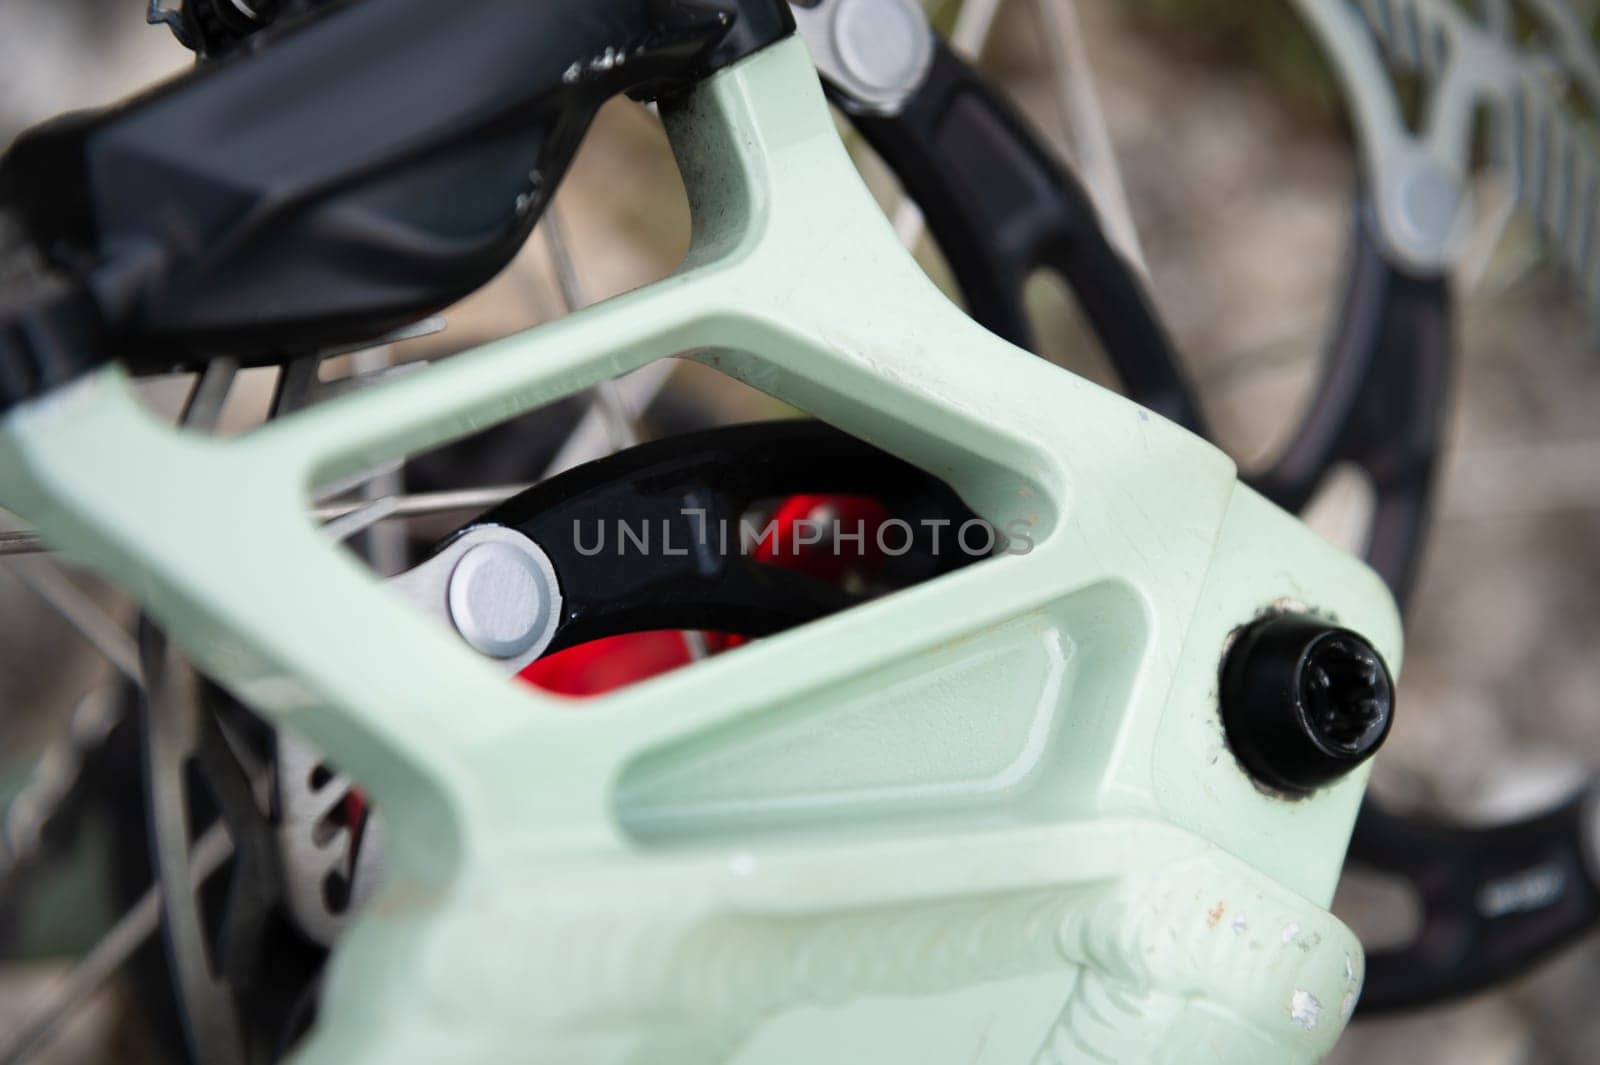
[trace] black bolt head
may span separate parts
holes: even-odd
[[[1372,756],[1386,739],[1393,720],[1394,685],[1381,655],[1362,637],[1306,615],[1281,614],[1258,621],[1242,631],[1223,662],[1220,691],[1222,715],[1229,743],[1245,767],[1261,782],[1290,793],[1305,793],[1341,777]]]

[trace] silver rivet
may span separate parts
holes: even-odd
[[[461,557],[451,574],[448,590],[448,602],[452,621],[464,640],[478,651],[495,658],[510,660],[528,651],[544,632],[553,596],[539,565],[527,552],[508,542],[490,542],[474,547]]]
[[[842,0],[836,12],[833,27],[835,48],[846,69],[869,90],[889,90],[914,82],[931,57],[932,43],[925,16],[919,8],[906,0]]]
[[[1397,164],[1391,201],[1395,213],[1394,224],[1406,240],[1408,249],[1429,257],[1444,254],[1456,233],[1462,206],[1462,188],[1459,178],[1433,157],[1423,153],[1416,153],[1407,159],[1404,165]]]

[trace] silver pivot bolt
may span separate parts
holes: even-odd
[[[450,575],[447,598],[451,620],[464,640],[479,652],[497,659],[513,659],[527,653],[545,634],[555,596],[547,578],[548,562],[543,566],[521,545],[501,541],[478,544],[463,554]]]
[[[913,0],[819,0],[814,4],[792,6],[799,35],[804,39],[819,72],[846,97],[852,110],[881,115],[897,114],[925,79],[935,53],[933,32],[921,7]]]

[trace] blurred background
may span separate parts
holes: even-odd
[[[1552,269],[1529,228],[1516,221],[1496,242],[1483,241],[1460,284],[1460,365],[1434,527],[1411,615],[1398,725],[1378,764],[1374,786],[1396,806],[1477,821],[1530,811],[1565,793],[1600,762],[1600,355],[1574,289]],[[1273,453],[1305,403],[1339,291],[1356,166],[1332,78],[1287,5],[1204,0],[1078,0],[1082,27],[1155,296],[1224,442],[1247,467]],[[1591,941],[1505,989],[1414,1017],[1356,1024],[1332,1060],[1343,1065],[1575,1065],[1600,1060],[1600,953]],[[688,243],[688,214],[659,123],[643,107],[609,104],[558,198],[586,298],[601,299],[666,274]],[[0,141],[61,110],[105,103],[187,66],[191,58],[164,30],[145,27],[139,0],[4,0],[0,5]],[[110,669],[41,598],[37,571],[0,563],[0,802],[23,787],[34,761],[85,695],[105,685]],[[436,358],[562,313],[547,248],[537,239],[501,278],[447,314],[444,332],[394,346],[394,360]],[[1065,155],[1067,142],[1054,61],[1034,5],[1004,3],[980,63]],[[163,1060],[124,979],[99,994],[38,1061],[131,1063]],[[716,409],[723,420],[773,415],[773,402],[690,367],[681,369],[651,411],[666,425],[675,398]],[[1052,359],[1095,378],[1106,374],[1068,299],[1046,283],[1031,295]],[[1379,938],[1405,926],[1404,903],[1373,885],[1348,884],[1335,908],[1362,933]],[[14,1022],[67,962],[49,957],[0,965],[0,1031]],[[1317,505],[1315,524],[1333,538],[1349,538],[1363,520],[1360,484],[1336,484]],[[55,896],[58,922],[91,930],[111,905],[86,883],[66,881]],[[272,387],[266,377],[241,389],[227,416],[241,426],[262,414]],[[71,585],[123,621],[132,614],[112,591],[74,574]],[[863,150],[863,168],[889,206],[895,192]],[[1492,206],[1506,190],[1486,178],[1475,193]],[[170,405],[182,390],[155,384],[151,402]],[[937,251],[918,249],[937,277]]]

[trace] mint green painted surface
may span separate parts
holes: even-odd
[[[1355,937],[1326,912],[1365,774],[1293,805],[1256,791],[1225,751],[1216,710],[1215,669],[1230,630],[1277,603],[1298,602],[1364,633],[1398,666],[1400,633],[1394,607],[1373,574],[1240,486],[1224,454],[1122,399],[991,337],[940,296],[901,249],[843,153],[801,44],[790,41],[718,75],[666,118],[696,217],[694,250],[678,275],[584,312],[226,441],[176,432],[147,416],[114,370],[11,414],[0,433],[0,502],[33,519],[56,545],[117,578],[168,626],[196,660],[264,714],[293,726],[370,789],[387,817],[387,886],[337,952],[320,1025],[298,1058],[302,1065],[481,1062],[995,1065],[1071,1062],[1293,1065],[1318,1060],[1340,1033],[1362,978]],[[938,473],[995,524],[1028,523],[1035,546],[601,699],[574,704],[518,688],[323,539],[304,514],[310,486],[475,431],[659,357],[694,357]]]

